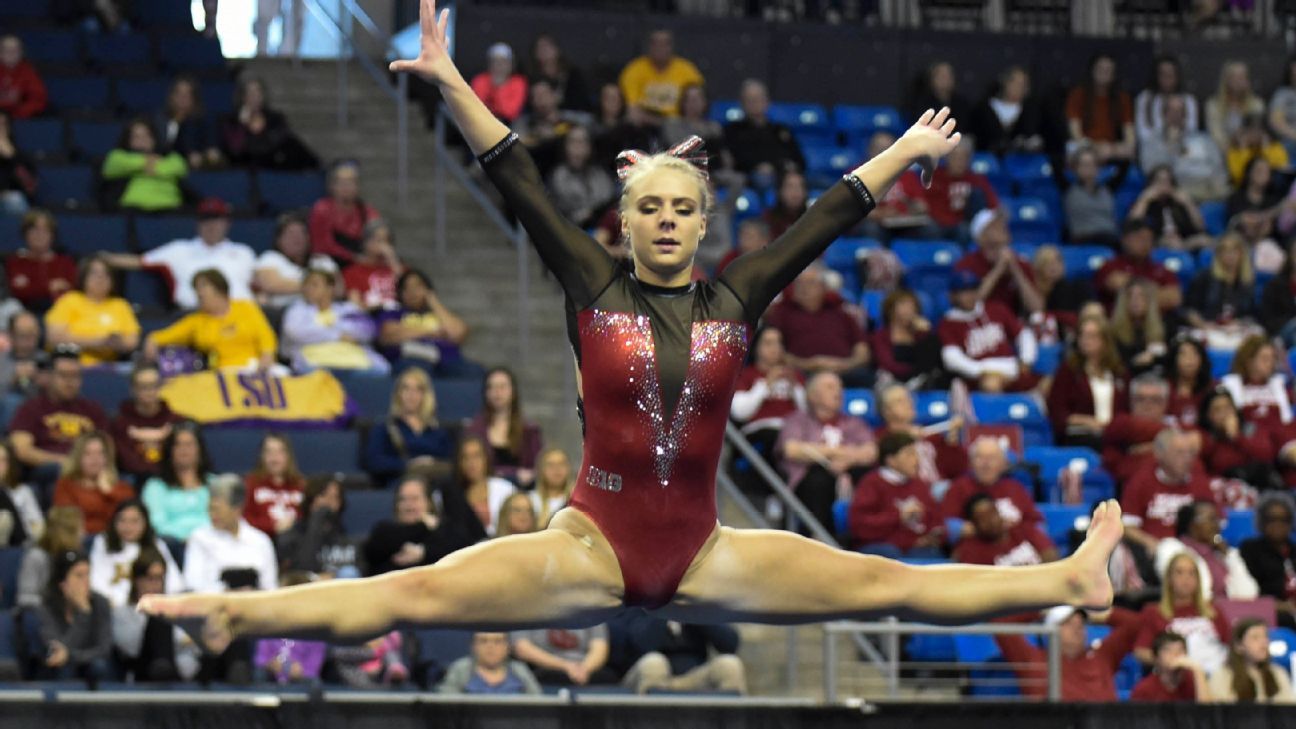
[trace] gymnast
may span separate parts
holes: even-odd
[[[970,622],[993,615],[1061,604],[1102,610],[1113,600],[1106,562],[1122,535],[1120,508],[1111,500],[1095,510],[1084,543],[1067,559],[1043,565],[1006,568],[962,565],[916,566],[841,550],[783,531],[734,529],[717,525],[715,477],[730,402],[754,328],[769,302],[837,237],[857,223],[910,165],[920,164],[926,182],[938,161],[959,143],[948,109],[928,110],[899,140],[835,184],[778,240],[736,260],[713,282],[690,281],[711,200],[700,139],[692,138],[663,154],[621,153],[621,228],[632,249],[633,272],[618,264],[594,240],[555,211],[535,166],[519,139],[478,100],[446,52],[447,10],[437,16],[434,0],[421,0],[421,51],[417,60],[392,62],[392,71],[414,73],[439,87],[459,129],[565,292],[568,335],[575,355],[585,454],[570,506],[557,513],[543,532],[494,539],[453,553],[435,564],[357,580],[337,580],[265,592],[144,597],[139,609],[176,620],[217,651],[235,637],[308,635],[343,640],[369,638],[400,624],[490,630],[599,624],[631,605],[683,623],[748,622],[787,624],[885,615],[949,623]]]

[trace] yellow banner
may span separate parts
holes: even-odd
[[[203,424],[237,422],[253,425],[259,422],[282,425],[299,423],[305,425],[333,423],[347,415],[345,391],[339,381],[330,372],[318,370],[305,375],[277,376],[264,372],[240,372],[236,370],[202,372],[170,378],[163,386],[161,395],[175,413]]]

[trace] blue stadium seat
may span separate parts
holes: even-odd
[[[246,219],[236,219],[231,222],[229,237],[232,241],[247,244],[259,253],[268,250],[273,246],[276,223],[273,218],[248,218]]]
[[[1296,633],[1289,628],[1276,627],[1270,629],[1270,652],[1272,660],[1279,665],[1289,666],[1289,657],[1296,648]]]
[[[839,499],[834,502],[833,507],[833,526],[835,535],[839,535],[846,534],[849,530],[849,525],[848,518],[851,501],[846,499]]]
[[[116,146],[122,131],[122,124],[115,122],[73,121],[70,125],[70,136],[73,149],[84,158],[90,160],[97,160],[103,157]]]
[[[851,415],[863,418],[873,424],[881,423],[880,413],[878,413],[874,394],[871,390],[864,388],[845,389],[843,411]]]
[[[61,155],[65,152],[63,124],[59,119],[16,119],[12,121],[13,140],[17,148],[38,159]]]
[[[814,128],[810,129],[801,129],[793,132],[794,137],[803,150],[808,147],[836,146],[839,141],[837,132],[830,128]],[[852,146],[852,151],[856,156],[860,156]]]
[[[1114,253],[1110,248],[1103,246],[1067,246],[1060,247],[1067,278],[1090,279],[1106,262],[1114,257]]]
[[[17,576],[25,550],[21,547],[13,548],[0,548],[0,610],[7,611],[14,606],[17,590]]]
[[[116,97],[123,111],[130,115],[151,114],[162,108],[165,104],[168,93],[169,83],[166,79],[158,78],[133,79],[118,79],[115,84]]]
[[[1010,246],[1011,250],[1018,256],[1028,261],[1031,261],[1042,244],[1036,243],[1031,243],[1013,242]]]
[[[742,110],[740,102],[735,100],[713,100],[710,104],[708,117],[712,120],[722,125],[740,120],[744,118],[744,114]]]
[[[147,36],[142,34],[124,33],[98,33],[89,35],[85,38],[87,59],[94,65],[102,69],[137,68],[151,65],[152,61],[151,47]]]
[[[1254,511],[1249,509],[1230,509],[1227,514],[1227,518],[1221,532],[1227,543],[1235,547],[1239,545],[1244,541],[1257,536],[1257,532]]]
[[[17,250],[22,245],[21,226],[21,218],[17,216],[9,216],[0,216],[0,252],[9,252]]]
[[[81,48],[80,37],[74,31],[58,29],[31,29],[18,33],[23,42],[25,58],[40,67],[49,64],[71,65],[80,63]]]
[[[182,215],[163,215],[159,216],[138,216],[135,221],[135,232],[140,251],[147,251],[174,240],[194,238],[197,234],[196,229],[196,221],[194,217]]]
[[[1004,156],[1003,167],[1010,179],[1019,184],[1025,182],[1052,178],[1052,167],[1046,155],[1030,153],[1015,153]]]
[[[110,369],[94,368],[87,368],[83,375],[82,392],[84,396],[100,405],[106,413],[112,414],[116,413],[121,402],[129,397],[130,393],[129,380],[127,376]]]
[[[394,508],[394,493],[389,490],[348,490],[346,494],[346,504],[341,516],[343,529],[349,535],[355,537],[367,536],[374,525],[383,520],[392,519]]]
[[[418,672],[424,674],[427,681],[434,682],[440,679],[451,664],[455,661],[470,654],[473,631],[441,629],[421,629],[415,632],[416,650],[416,667]]]
[[[1129,213],[1137,199],[1139,195],[1139,191],[1122,188],[1115,193],[1114,198],[1114,205],[1117,221],[1123,221],[1128,217]]]
[[[318,173],[262,171],[257,174],[257,185],[261,200],[268,210],[273,213],[309,208],[325,194],[324,178]]]
[[[1221,235],[1227,226],[1226,205],[1225,201],[1207,201],[1199,204],[1199,208],[1207,232],[1213,236]]]
[[[438,408],[438,415],[441,420],[448,423],[455,423],[470,419],[481,410],[482,384],[480,378],[450,378],[442,377],[434,379],[434,388],[436,393]]]
[[[76,257],[91,255],[100,251],[115,253],[125,253],[129,251],[127,240],[127,218],[121,215],[81,215],[59,214],[55,216],[58,223],[58,243],[66,251]]]
[[[946,421],[952,416],[948,391],[921,391],[913,394],[916,422],[921,425],[929,425]]]
[[[94,200],[94,170],[88,166],[41,166],[38,171],[39,185],[36,194],[37,202],[43,206],[53,209],[73,209],[91,205]]]
[[[1045,344],[1039,345],[1037,358],[1033,367],[1033,371],[1041,375],[1052,375],[1056,370],[1059,365],[1064,349],[1062,344]]]
[[[175,71],[212,72],[222,71],[226,65],[218,40],[206,38],[194,33],[163,35],[159,40],[159,56],[162,63],[168,68]]]
[[[360,465],[361,447],[359,433],[354,430],[295,430],[287,432],[300,468],[305,473],[356,473],[362,470]]]
[[[1031,396],[1019,394],[1004,394],[975,393],[971,395],[972,407],[980,422],[990,424],[1016,424],[1022,427],[1026,445],[1044,445],[1052,442],[1051,427],[1039,405]]]
[[[50,0],[33,0],[29,2],[10,2],[0,3],[0,21],[9,22],[17,20],[43,20],[49,18],[52,14]]]
[[[1069,544],[1070,534],[1075,527],[1077,519],[1089,516],[1089,508],[1084,505],[1056,504],[1040,503],[1038,507],[1045,520],[1045,529],[1047,534],[1062,552],[1066,552]]]
[[[348,396],[357,409],[360,417],[372,421],[382,420],[389,412],[391,401],[392,379],[388,375],[356,370],[337,370],[332,373],[342,384]]]
[[[17,658],[14,614],[10,611],[0,611],[0,665],[7,663],[12,664]]]
[[[1236,352],[1230,350],[1212,349],[1208,349],[1207,354],[1211,365],[1212,377],[1218,379],[1229,373]]]
[[[1045,202],[1038,198],[1014,198],[1001,201],[1010,213],[1009,226],[1014,240],[1022,242],[1037,243],[1053,243],[1060,239],[1060,221],[1054,218],[1053,212]]]
[[[1159,248],[1152,251],[1152,259],[1163,265],[1169,270],[1177,275],[1181,283],[1186,286],[1197,270],[1196,257],[1191,253]]]
[[[110,88],[107,79],[93,76],[78,76],[76,77],[52,77],[45,79],[49,102],[54,111],[83,110],[103,110],[109,106]]]
[[[859,303],[863,308],[872,327],[879,327],[882,325],[883,313],[883,305],[887,292],[878,290],[867,290],[862,292]]]
[[[1048,179],[1042,180],[1026,181],[1019,184],[1017,188],[1017,196],[1021,198],[1033,198],[1043,203],[1047,210],[1052,221],[1056,224],[1060,224],[1065,218],[1062,196],[1052,179]]]
[[[892,245],[891,249],[906,270],[916,268],[951,268],[964,254],[963,248],[955,241],[929,240],[895,240]]]
[[[211,427],[204,429],[203,437],[214,471],[219,472],[246,473],[255,466],[261,441],[264,436],[265,430],[254,428],[235,428]]]
[[[747,218],[759,216],[763,211],[765,206],[760,194],[754,190],[749,188],[743,190],[735,200],[734,203],[735,219],[739,221]]]
[[[795,132],[814,130],[830,130],[829,117],[827,111],[822,105],[805,103],[776,102],[770,104],[767,113],[770,120],[776,123],[785,124]]]
[[[860,163],[860,153],[854,148],[832,145],[803,145],[802,151],[806,161],[806,175],[811,184],[827,186]]]
[[[856,261],[863,251],[882,248],[879,241],[869,238],[843,238],[838,239],[829,245],[822,256],[823,263],[833,270],[841,272],[856,272]]]
[[[152,271],[127,271],[124,278],[122,296],[134,305],[146,309],[160,310],[169,307],[171,300],[171,292],[163,276]],[[141,318],[141,327],[146,330],[145,321]]]
[[[201,197],[219,197],[231,205],[237,213],[253,210],[251,191],[252,187],[251,178],[246,171],[236,170],[204,171],[200,170],[191,172],[186,179],[187,184]]]
[[[971,164],[972,171],[986,177],[997,194],[1002,197],[1012,196],[1013,192],[1012,182],[1005,171],[998,157],[992,153],[986,152],[979,152],[974,154]]]
[[[882,129],[897,135],[904,131],[904,124],[898,110],[893,107],[872,105],[838,105],[833,107],[832,116],[833,125],[840,131],[844,133],[852,144],[866,143],[873,134]]]
[[[1084,503],[1089,503],[1113,496],[1115,491],[1115,481],[1102,467],[1100,455],[1089,448],[1077,447],[1058,447],[1043,445],[1026,446],[1024,457],[1025,462],[1039,464],[1039,477],[1043,483],[1043,498],[1058,503],[1062,496],[1058,489],[1059,474],[1062,470],[1074,464],[1083,469],[1082,490]]]

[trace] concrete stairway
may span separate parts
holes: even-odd
[[[338,78],[336,61],[250,60],[243,72],[266,80],[272,104],[286,114],[292,126],[326,163],[337,158],[358,159],[362,172],[362,195],[392,224],[401,256],[430,274],[444,303],[468,322],[473,331],[465,348],[468,356],[484,365],[507,364],[517,372],[527,414],[541,425],[549,443],[562,447],[578,462],[580,450],[579,428],[575,416],[574,374],[563,323],[562,297],[555,283],[546,277],[534,252],[528,250],[529,294],[527,308],[531,331],[528,351],[521,358],[517,342],[518,296],[516,253],[510,242],[463,189],[446,174],[447,243],[445,256],[437,252],[433,170],[436,162],[432,132],[425,127],[420,107],[410,104],[409,207],[399,208],[396,180],[396,105],[355,62],[349,66],[347,93],[349,111],[347,128],[339,129],[337,117]]]

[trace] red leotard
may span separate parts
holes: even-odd
[[[480,158],[485,170],[529,234],[540,255],[565,290],[569,337],[581,372],[585,440],[584,455],[571,503],[597,525],[617,555],[625,586],[625,604],[653,608],[669,603],[690,563],[717,525],[714,481],[730,404],[754,326],[772,299],[833,240],[872,208],[872,198],[840,183],[831,189],[783,236],[760,251],[740,257],[717,279],[667,289],[642,282],[612,259],[600,245],[553,209],[530,156],[512,133]]]

